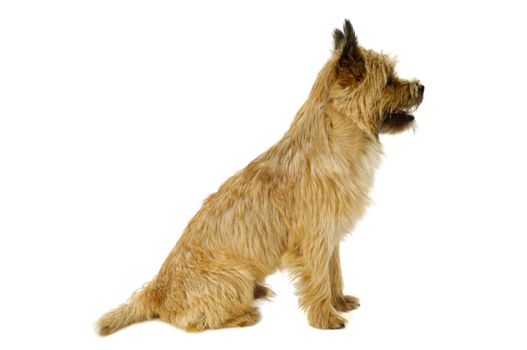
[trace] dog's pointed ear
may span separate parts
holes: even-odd
[[[354,30],[352,26],[350,21],[346,19],[343,26],[343,31],[339,29],[335,29],[333,33],[334,45],[334,50],[337,55],[339,55],[339,60],[344,63],[350,64],[359,56],[358,49],[358,41]]]
[[[341,77],[344,77],[343,81],[346,86],[353,82],[362,81],[365,71],[364,59],[358,46],[358,41],[355,33],[350,21],[346,19],[344,23],[343,30],[335,29],[333,33],[335,54],[338,60],[337,66],[340,72],[342,72]]]

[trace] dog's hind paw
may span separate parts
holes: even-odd
[[[256,283],[254,287],[254,299],[265,299],[267,300],[276,295],[270,288],[262,284],[258,283]]]

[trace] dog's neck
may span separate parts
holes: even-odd
[[[296,145],[302,145],[307,148],[316,147],[319,152],[329,152],[333,157],[340,153],[345,159],[348,164],[357,161],[356,157],[372,150],[382,154],[382,148],[378,136],[370,134],[359,126],[351,115],[352,111],[343,111],[335,107],[330,96],[330,90],[335,78],[334,70],[329,62],[320,73],[307,100],[298,112],[284,138],[294,140]]]
[[[316,172],[333,172],[337,170],[353,174],[363,172],[364,167],[370,168],[370,162],[373,168],[378,162],[373,160],[382,154],[381,145],[376,137],[372,137],[355,124],[350,117],[332,107],[330,102],[315,101],[308,99],[297,114],[290,128],[279,142],[268,151],[267,155],[280,159],[287,168],[300,176],[305,170],[305,163],[322,165],[326,164],[321,169],[311,169]],[[365,161],[369,164],[361,164]],[[322,160],[317,163],[316,159]]]
[[[358,174],[372,173],[378,161],[376,160],[383,151],[377,137],[370,135],[359,127],[350,116],[334,107],[330,98],[330,91],[337,77],[334,62],[330,60],[320,72],[307,100],[297,113],[290,127],[281,140],[259,158],[261,160],[270,159],[279,160],[288,171],[296,176],[302,176],[309,167],[309,172],[330,173],[337,171],[344,172],[355,177]],[[316,163],[318,168],[313,168]]]
[[[329,140],[334,136],[341,142],[345,143],[351,140],[354,143],[362,142],[378,144],[379,142],[378,135],[373,135],[364,128],[360,127],[352,116],[353,110],[347,111],[343,111],[336,108],[332,99],[332,90],[337,83],[338,75],[337,59],[333,56],[324,66],[319,73],[314,83],[307,100],[298,112],[295,117],[288,132],[292,134],[300,134],[304,138],[320,143],[324,143],[324,139]]]

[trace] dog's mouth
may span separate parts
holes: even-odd
[[[402,109],[398,109],[388,114],[385,119],[385,122],[402,123],[409,123],[413,121],[414,121],[415,117],[408,111]]]
[[[400,132],[412,126],[415,118],[411,113],[412,107],[410,110],[402,109],[397,109],[393,111],[387,113],[385,117],[381,126],[380,133],[392,133],[392,134]]]

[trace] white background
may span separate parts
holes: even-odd
[[[517,2],[388,2],[321,1],[209,2],[142,1],[5,1],[0,2],[0,303],[1,349],[202,349],[327,348],[338,345],[353,349],[525,349],[527,324],[526,249],[526,85],[525,12]],[[426,86],[425,100],[417,113],[417,133],[381,137],[386,151],[371,198],[376,202],[341,249],[346,291],[361,298],[361,308],[351,314],[347,328],[335,332],[312,329],[299,309],[287,276],[278,273],[267,279],[277,294],[272,302],[261,303],[262,320],[254,327],[189,334],[159,321],[137,324],[106,338],[97,337],[92,327],[100,315],[124,301],[138,287],[153,277],[203,199],[227,178],[278,140],[307,96],[316,75],[330,54],[332,28],[340,26],[345,18],[351,18],[362,46],[398,55],[400,76],[420,78]]]

